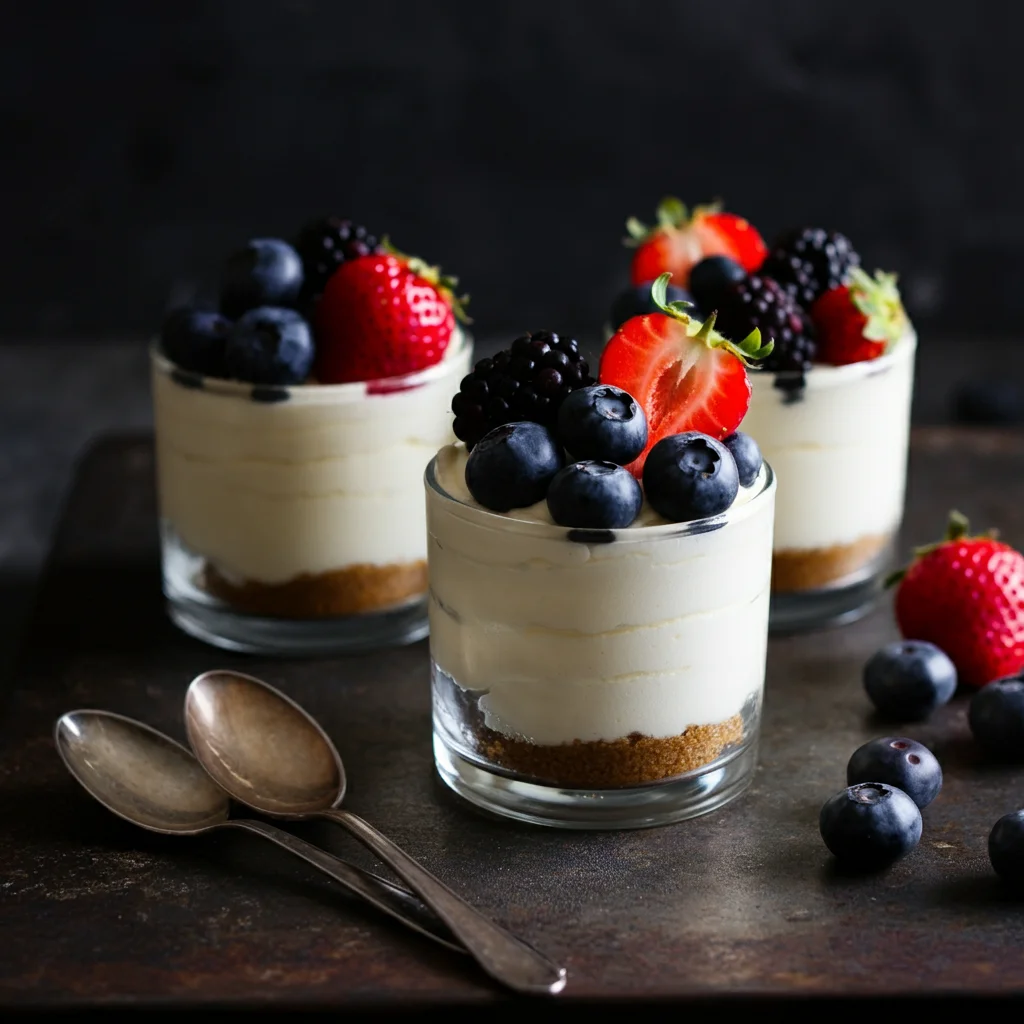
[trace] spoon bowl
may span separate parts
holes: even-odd
[[[195,835],[229,820],[230,802],[226,793],[213,782],[196,759],[185,748],[150,727],[123,716],[99,710],[79,710],[62,715],[56,723],[54,737],[58,753],[71,774],[101,805],[129,822],[163,834]]]

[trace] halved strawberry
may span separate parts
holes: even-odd
[[[691,267],[709,256],[724,255],[734,259],[749,272],[759,268],[767,253],[767,248],[759,233],[748,221],[734,214],[722,212],[716,204],[695,207],[692,212],[676,197],[665,197],[657,208],[657,225],[649,228],[635,218],[627,220],[628,244],[636,247],[631,269],[632,284],[641,284],[653,280],[663,273],[671,273],[675,284],[687,288]]]
[[[648,452],[663,437],[686,431],[699,431],[720,440],[736,431],[748,408],[751,390],[745,366],[769,356],[773,343],[762,345],[757,329],[736,345],[714,330],[714,313],[702,325],[686,313],[687,303],[666,303],[666,288],[671,275],[665,272],[652,285],[652,298],[662,312],[635,317],[625,322],[606,345],[600,362],[599,381],[627,390],[642,406],[648,419],[648,443],[642,454],[627,467],[639,478]]]

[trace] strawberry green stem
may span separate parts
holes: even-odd
[[[969,536],[969,519],[962,513],[955,509],[950,511],[943,540],[938,542],[913,548],[912,553],[915,561],[929,554],[948,543],[953,543],[965,539],[976,539]],[[885,579],[883,587],[888,588],[900,582],[907,573],[909,565],[890,573]],[[978,537],[995,538],[998,532],[994,530],[990,530]]]

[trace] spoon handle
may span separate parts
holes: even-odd
[[[516,991],[537,994],[556,994],[564,988],[566,981],[565,969],[555,964],[534,948],[476,910],[376,829],[358,816],[344,809],[331,809],[316,815],[342,826],[392,868],[399,876],[450,929],[488,974]]]
[[[371,904],[419,933],[452,950],[462,953],[466,952],[443,922],[427,911],[413,893],[387,879],[358,867],[326,851],[275,826],[261,821],[246,819],[231,819],[217,826],[221,828],[234,828],[257,834],[296,855]]]

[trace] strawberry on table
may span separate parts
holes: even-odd
[[[672,273],[674,284],[686,289],[692,267],[705,258],[712,256],[727,256],[735,260],[749,273],[759,268],[767,253],[765,242],[755,228],[742,217],[721,211],[717,205],[696,206],[691,213],[679,199],[667,196],[657,207],[657,224],[649,228],[635,218],[627,220],[628,243],[636,248],[631,269],[632,284],[641,284],[652,281],[665,272]]]
[[[817,334],[818,360],[835,365],[842,365],[879,358],[903,335],[909,325],[896,283],[896,276],[876,270],[873,279],[859,267],[850,269],[848,283],[827,291],[816,300],[810,311]]]
[[[441,361],[454,331],[456,318],[465,319],[461,299],[454,297],[455,278],[442,276],[439,269],[389,248],[383,252],[344,261],[329,278],[316,310],[315,327],[317,346],[315,377],[322,384],[368,381],[411,373]]]
[[[721,440],[735,432],[747,410],[752,392],[745,367],[768,356],[772,349],[771,342],[763,346],[757,329],[736,345],[714,330],[714,314],[702,324],[688,316],[685,303],[665,302],[670,273],[664,273],[652,284],[652,297],[661,312],[635,317],[625,322],[608,342],[601,357],[599,383],[614,385],[629,393],[643,407],[648,423],[648,442],[642,453],[628,468],[640,478],[647,453],[663,437],[687,431],[698,431]]]
[[[927,641],[941,648],[954,661],[960,682],[978,688],[997,679],[1017,673],[1024,667],[1024,555],[990,535],[968,537],[968,520],[958,512],[952,512],[945,540],[937,544],[917,550],[914,563],[889,579],[899,584],[895,597],[896,621],[904,638]]]

